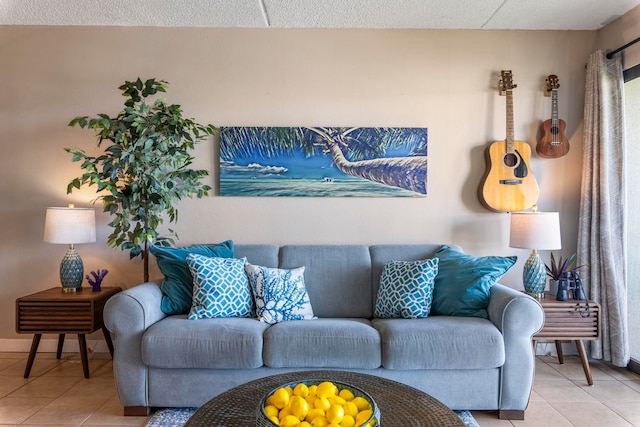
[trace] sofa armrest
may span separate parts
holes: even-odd
[[[104,322],[106,327],[112,334],[114,345],[114,355],[113,362],[116,385],[121,403],[127,413],[127,408],[138,407],[148,407],[148,370],[141,357],[141,346],[143,333],[153,324],[167,316],[161,310],[162,293],[160,289],[160,282],[147,282],[128,289],[115,295],[107,301],[104,310]]]
[[[544,326],[544,312],[539,302],[524,293],[497,283],[491,289],[491,295],[488,310],[489,318],[503,334],[505,350],[505,362],[502,368],[501,379],[500,401],[499,406],[501,412],[507,413],[524,411],[528,405],[535,369],[535,357],[532,342],[532,336]]]

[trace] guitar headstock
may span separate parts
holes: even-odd
[[[511,70],[501,70],[501,76],[499,81],[500,95],[505,95],[507,90],[511,90],[517,87],[517,85],[513,83],[512,74]]]
[[[546,92],[549,93],[553,90],[557,90],[560,87],[559,82],[557,75],[549,75],[546,80]]]

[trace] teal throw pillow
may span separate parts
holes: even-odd
[[[158,266],[164,277],[161,287],[162,293],[161,310],[165,313],[171,315],[188,313],[192,303],[192,297],[193,279],[188,267],[186,259],[187,255],[191,253],[212,257],[233,258],[234,254],[233,242],[230,240],[217,244],[206,244],[175,248],[155,245],[150,245],[150,252],[156,257]]]
[[[487,310],[490,296],[490,288],[515,264],[517,257],[486,256],[476,257],[452,249],[445,245],[433,256],[439,258],[438,273],[435,279],[432,309],[432,314],[488,318]]]
[[[256,307],[256,313],[260,321],[270,324],[293,320],[306,320],[315,318],[306,288],[303,275],[306,267],[301,267],[293,269],[281,269],[258,266],[247,263],[245,268],[254,296]]]
[[[381,318],[423,318],[428,317],[432,303],[434,280],[438,272],[438,265],[439,259],[434,259],[415,261],[392,261],[386,264],[381,275],[375,310],[375,316]]]
[[[225,258],[213,258],[195,254],[189,254],[186,259],[194,281],[192,303],[188,317],[191,320],[214,318],[253,317],[255,313],[251,290],[245,271],[246,258],[239,259]]]

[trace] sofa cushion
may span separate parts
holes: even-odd
[[[186,314],[177,316],[170,316],[152,325],[144,334],[142,338],[142,359],[147,366],[158,368],[191,368],[214,369],[234,369],[257,368],[263,365],[262,357],[263,345],[263,333],[270,326],[251,318],[230,318],[204,319],[196,322],[188,320]]]
[[[488,318],[487,309],[490,297],[490,288],[515,264],[517,257],[485,256],[478,257],[469,255],[444,245],[435,255],[439,260],[439,270],[435,280],[432,310],[434,314],[457,316],[474,316]]]
[[[269,324],[273,324],[284,321],[313,319],[314,315],[304,283],[304,267],[293,269],[282,269],[262,267],[247,263],[245,269],[255,301],[256,311],[259,320]]]
[[[247,262],[255,265],[259,265],[272,268],[278,268],[280,247],[276,245],[260,244],[234,244],[234,257],[239,258],[247,258]]]
[[[429,315],[432,302],[433,286],[438,269],[438,258],[426,260],[416,261],[391,261],[386,264],[380,280],[381,284],[378,292],[375,313],[375,317],[386,318],[423,318]]]
[[[189,313],[189,319],[194,320],[208,318],[237,317],[252,317],[256,314],[250,286],[244,268],[247,259],[242,259],[207,257],[190,253],[187,257],[187,263],[194,279],[192,306]]]
[[[186,262],[187,255],[191,253],[199,254],[204,256],[232,258],[235,254],[232,240],[228,240],[218,244],[206,244],[175,248],[150,245],[150,251],[156,258],[158,266],[164,277],[161,287],[163,295],[161,303],[161,310],[167,314],[185,314],[189,312],[192,302],[192,294],[193,280]]]
[[[377,330],[372,327],[370,321],[365,319],[335,319],[321,318],[313,321],[283,322],[271,326],[265,333],[263,358],[266,366],[274,368],[316,368],[373,369],[381,366],[380,337]]]
[[[315,316],[322,318],[371,318],[373,314],[373,295],[371,285],[371,265],[368,247],[359,245],[290,245],[281,247],[279,268],[289,269],[305,266],[305,284]]]
[[[500,332],[489,320],[473,317],[430,316],[424,319],[373,319],[372,324],[379,331],[382,342],[382,364],[384,368],[398,370],[437,369],[487,369],[503,366],[505,359],[504,340]]]

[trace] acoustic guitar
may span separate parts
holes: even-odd
[[[540,157],[549,158],[558,158],[567,154],[570,148],[569,142],[564,133],[566,126],[565,121],[558,118],[558,95],[559,81],[557,75],[549,75],[546,80],[546,89],[547,93],[551,93],[552,101],[552,110],[551,119],[545,120],[541,125],[541,137],[536,146],[536,152]]]
[[[494,142],[486,149],[487,171],[480,190],[480,199],[486,207],[494,211],[513,212],[524,210],[533,206],[537,201],[539,192],[538,185],[529,165],[531,153],[531,148],[527,142],[514,140],[513,97],[513,89],[517,87],[513,83],[511,70],[502,71],[499,83],[501,95],[506,95],[506,140]]]

